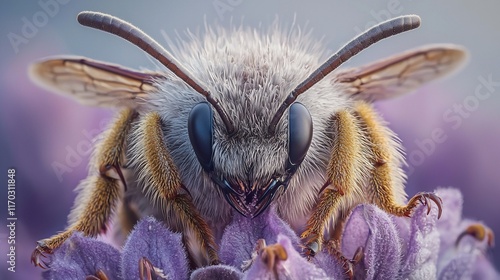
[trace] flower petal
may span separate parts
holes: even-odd
[[[364,205],[360,205],[353,210],[346,223],[342,237],[342,251],[344,255],[349,258],[353,257],[357,249],[361,246],[365,247],[370,231],[369,227],[365,219],[364,213],[365,209]]]
[[[460,253],[455,255],[453,259],[447,263],[444,267],[440,269],[439,276],[438,280],[451,280],[460,279],[464,280],[467,279],[471,279],[472,274],[474,265],[476,260],[476,254],[468,253]]]
[[[312,261],[315,265],[323,270],[329,277],[329,279],[345,279],[346,277],[344,269],[342,265],[338,259],[330,254],[324,249],[315,256]],[[356,273],[356,278],[358,275]],[[363,273],[364,276],[364,272]]]
[[[286,235],[297,249],[300,241],[289,225],[279,218],[274,207],[271,208],[257,217],[252,219],[244,217],[238,214],[235,214],[232,222],[225,229],[221,242],[219,256],[222,263],[240,268],[242,264],[252,258],[252,254],[259,239],[265,239],[267,244],[276,244],[278,234]]]
[[[453,249],[456,239],[460,233],[462,229],[460,225],[462,218],[462,214],[463,198],[461,193],[459,190],[450,188],[441,188],[436,191],[437,195],[440,196],[443,202],[442,206],[443,208],[443,212],[441,218],[437,222],[437,227],[440,233],[441,240],[440,247],[440,258],[445,251],[449,249]],[[465,226],[462,227],[465,229]]]
[[[345,230],[343,234],[343,249],[345,248],[344,254],[349,258],[353,256],[356,249],[360,246],[364,246],[364,257],[363,261],[366,273],[365,279],[396,279],[398,276],[401,258],[401,251],[400,240],[396,226],[390,216],[380,209],[373,205],[360,205],[354,209],[346,224]],[[362,271],[356,267],[355,272],[358,277]]]
[[[190,280],[198,280],[213,279],[234,280],[238,280],[243,278],[243,273],[231,266],[223,265],[214,265],[200,268],[195,270],[191,275]]]
[[[298,253],[292,243],[291,239],[287,236],[279,234],[277,238],[279,244],[284,248],[287,253],[287,259],[283,261],[278,261],[275,265],[275,271],[269,269],[259,256],[257,257],[253,264],[246,273],[244,279],[275,279],[275,272],[278,276],[278,279],[330,279],[323,270],[315,266],[313,263],[309,262]]]
[[[139,222],[129,236],[123,250],[122,261],[122,274],[124,279],[139,279],[139,261],[144,257],[148,259],[154,267],[161,269],[163,274],[169,279],[188,279],[188,267],[186,255],[182,242],[182,238],[181,234],[173,233],[164,227],[166,226],[151,217],[146,217]]]
[[[462,218],[462,214],[463,198],[461,193],[458,189],[448,188],[441,188],[436,190],[436,194],[442,199],[442,203],[443,211],[441,218],[437,222],[437,226],[440,232],[450,231],[452,229],[458,226]]]
[[[437,207],[431,206],[431,210],[429,214],[427,214],[428,208],[424,205],[419,205],[413,212],[410,224],[410,238],[408,241],[407,250],[404,256],[401,273],[403,278],[414,279],[434,279],[437,274],[437,268],[436,268],[440,244],[439,232],[438,232],[436,224],[438,212]]]
[[[84,279],[90,275],[95,275],[99,269],[106,274],[109,279],[121,279],[119,266],[120,264],[120,255],[119,251],[110,245],[92,238],[84,237],[80,232],[75,233],[56,250],[50,257],[50,269],[42,273],[43,279]]]
[[[407,249],[408,244],[408,240],[410,240],[411,231],[410,230],[411,222],[410,224],[410,220],[408,217],[404,217],[392,216],[391,217],[396,227],[401,242],[400,243],[402,251],[402,252],[406,252],[408,248]]]

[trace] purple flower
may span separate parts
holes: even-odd
[[[253,219],[249,219],[240,215],[235,215],[233,221],[225,230],[221,242],[219,255],[220,259],[224,264],[231,265],[238,268],[245,262],[251,259],[253,250],[259,239],[264,239],[267,244],[273,244],[277,242],[279,234],[286,236],[292,242],[294,250],[299,250],[299,244],[300,240],[294,231],[282,220],[276,214],[275,209],[271,207],[271,209],[263,213],[259,216]]]
[[[347,223],[343,234],[342,251],[346,257],[352,257],[359,246],[364,246],[364,257],[360,263],[355,266],[355,275],[362,275],[364,279],[435,279],[437,255],[439,248],[439,234],[436,229],[437,209],[433,209],[427,215],[427,207],[418,207],[410,219],[395,217],[389,215],[373,205],[360,205],[354,209]]]
[[[140,221],[129,236],[122,252],[105,243],[92,238],[83,237],[81,233],[76,233],[65,242],[50,258],[50,268],[42,274],[44,279],[86,279],[86,277],[94,276],[98,279],[139,279],[141,269],[145,275],[149,274],[169,279],[189,279],[187,260],[181,235],[173,233],[166,229],[163,224],[148,216]],[[102,278],[103,274],[108,278]]]
[[[397,228],[389,215],[372,205],[362,205],[354,209],[346,225],[343,235],[342,253],[348,258],[352,258],[359,247],[364,247],[364,258],[360,265],[355,268],[355,275],[362,275],[367,279],[396,279],[401,268],[402,247],[399,238]]]
[[[437,265],[439,269],[438,274],[440,279],[496,279],[500,279],[500,275],[486,257],[484,253],[488,247],[493,245],[493,236],[485,236],[482,238],[474,237],[474,232],[470,232],[470,235],[465,235],[457,242],[461,234],[468,230],[481,229],[476,226],[488,229],[487,227],[476,221],[462,219],[462,210],[463,198],[461,193],[455,189],[440,189],[436,192],[443,200],[443,207],[447,210],[437,222],[437,227],[440,233],[440,242],[441,246]]]
[[[152,263],[158,274],[163,274],[168,279],[188,279],[188,267],[186,254],[182,242],[182,238],[181,234],[173,233],[166,229],[164,225],[150,216],[140,221],[133,231],[129,236],[123,250],[121,262],[122,272],[123,279],[139,279],[138,263],[141,266],[143,261],[147,260]]]
[[[76,233],[68,239],[59,249],[55,251],[50,260],[50,269],[43,272],[43,279],[83,279],[91,275],[96,276],[100,273],[103,273],[111,279],[120,279],[119,271],[120,253],[115,248],[110,245],[94,239],[83,237],[81,233]]]
[[[339,279],[345,278],[344,269],[338,258],[328,253],[326,249],[320,252],[309,262],[301,254],[300,240],[287,224],[278,217],[274,207],[256,218],[248,219],[236,214],[230,225],[226,228],[219,246],[220,265],[208,266],[189,272],[186,253],[179,234],[172,233],[161,223],[152,218],[146,218],[140,221],[131,234],[121,252],[107,244],[75,234],[58,249],[51,257],[50,269],[43,274],[44,279],[86,279],[84,277],[105,275],[110,279],[138,279],[140,274],[149,274],[161,279]],[[363,247],[363,258],[353,266],[355,279],[500,279],[500,275],[483,254],[493,240],[488,236],[487,227],[470,220],[461,220],[462,197],[459,191],[451,189],[440,189],[436,192],[443,200],[443,216],[437,220],[437,208],[433,207],[429,214],[424,206],[418,206],[410,218],[393,217],[373,205],[360,205],[353,210],[346,223],[342,238],[341,252],[347,258],[353,258],[358,247]]]

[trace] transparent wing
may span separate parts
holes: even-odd
[[[49,58],[37,63],[33,64],[30,69],[30,76],[36,83],[45,88],[74,98],[83,104],[95,106],[116,107],[127,107],[134,108],[138,106],[138,100],[155,89],[155,81],[166,78],[159,73],[151,72],[142,72],[133,70],[116,65],[80,57],[57,57],[55,58]]]
[[[450,73],[457,69],[463,64],[467,56],[465,49],[459,46],[448,44],[442,44],[438,45],[428,45],[415,49],[366,65],[356,68],[339,71],[332,82],[340,85],[344,87],[346,92],[356,98],[371,101],[376,101],[396,97],[414,90],[420,86],[426,83]]]

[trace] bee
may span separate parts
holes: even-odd
[[[345,61],[378,41],[418,27],[421,19],[415,15],[400,16],[379,24],[353,39],[322,63],[323,52],[320,44],[300,32],[282,32],[275,28],[264,35],[249,29],[208,29],[202,40],[195,36],[175,51],[177,59],[153,39],[131,24],[113,16],[95,12],[81,12],[77,18],[80,24],[114,34],[136,45],[157,60],[165,69],[158,71],[139,71],[81,57],[55,57],[38,62],[31,67],[31,75],[41,86],[73,98],[86,105],[119,108],[116,119],[102,135],[92,154],[88,177],[78,184],[79,193],[69,217],[69,227],[50,238],[40,240],[31,257],[35,265],[47,266],[42,256],[55,250],[77,230],[93,237],[104,231],[115,213],[125,236],[141,217],[151,215],[164,222],[171,230],[182,233],[192,264],[196,267],[218,263],[217,244],[233,215],[256,217],[273,204],[279,215],[302,237],[305,255],[311,257],[325,245],[333,250],[339,245],[343,224],[352,208],[361,203],[373,203],[388,213],[398,216],[409,216],[419,203],[431,206],[432,201],[441,209],[441,199],[432,193],[419,193],[408,200],[404,191],[405,177],[402,167],[405,163],[401,143],[373,107],[374,102],[393,98],[412,91],[423,84],[450,73],[463,63],[467,53],[462,47],[449,44],[428,45],[352,69],[336,69]]]

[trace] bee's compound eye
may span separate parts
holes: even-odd
[[[194,106],[189,115],[188,120],[188,132],[190,141],[200,164],[205,171],[208,172],[212,171],[213,167],[212,157],[213,151],[213,113],[209,103],[203,102]]]
[[[297,168],[305,157],[311,143],[313,130],[313,125],[311,115],[305,106],[301,103],[295,102],[290,106],[289,111],[288,148],[288,164],[287,168]]]

